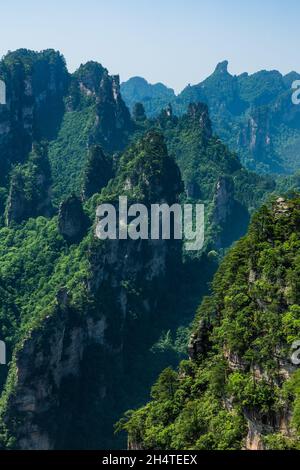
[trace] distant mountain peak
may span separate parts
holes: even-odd
[[[144,78],[140,76],[134,76],[130,78],[126,81],[128,82],[135,83],[140,83],[149,85],[148,81]],[[126,83],[125,81],[124,83]]]
[[[228,61],[226,60],[223,61],[218,63],[215,69],[215,72],[213,73],[228,73]]]

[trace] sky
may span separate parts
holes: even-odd
[[[150,83],[163,82],[178,92],[188,84],[198,83],[212,73],[217,63],[225,59],[229,61],[229,70],[233,75],[244,72],[253,73],[262,69],[276,69],[285,74],[292,70],[300,71],[298,50],[300,46],[300,0],[120,0],[54,0],[45,3],[40,0],[0,0],[0,57],[7,52],[21,47],[37,50],[52,48],[60,51],[65,56],[69,70],[74,71],[80,64],[95,59],[108,69],[110,73],[119,74],[122,82],[133,76],[144,76]]]

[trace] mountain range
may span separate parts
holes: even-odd
[[[184,113],[190,102],[202,102],[208,105],[209,110],[215,132],[230,148],[238,153],[242,162],[247,168],[261,173],[284,174],[289,174],[299,170],[300,120],[300,108],[292,103],[292,83],[300,78],[300,74],[293,72],[283,75],[275,70],[269,71],[263,70],[253,74],[244,73],[240,75],[231,75],[228,71],[228,62],[224,61],[218,64],[213,74],[198,84],[188,86],[176,96],[173,90],[161,84],[152,85],[139,77],[134,77],[121,84],[121,94],[131,110],[135,102],[140,102],[144,105],[147,116],[152,117],[158,114],[167,104],[171,103],[175,113],[180,114]]]
[[[291,171],[297,167],[298,108],[290,103],[290,87],[295,75],[283,77],[277,72],[261,72],[256,76],[231,77],[224,62],[204,84],[185,89],[180,99],[162,85],[152,87],[139,78],[126,87],[132,103],[118,79],[99,63],[90,61],[71,74],[61,53],[53,50],[38,52],[22,49],[9,53],[0,61],[0,79],[6,82],[6,105],[0,105],[0,337],[7,347],[7,364],[0,367],[0,449],[125,449],[128,436],[130,448],[181,449],[299,448],[299,376],[288,360],[288,349],[299,333],[298,263],[299,213],[299,177]],[[99,240],[95,235],[97,206],[103,203],[117,204],[120,195],[127,196],[129,203],[158,204],[202,203],[205,207],[205,244],[199,252],[187,252],[184,240]],[[264,108],[272,126],[260,119],[238,147],[235,139]],[[295,154],[288,159],[277,145],[280,133],[294,145]],[[255,149],[250,156],[248,137],[255,129]],[[151,89],[151,100],[144,99]]]

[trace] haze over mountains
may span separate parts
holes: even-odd
[[[138,101],[142,102],[149,117],[157,115],[161,109],[171,103],[175,114],[182,114],[190,102],[202,101],[208,105],[215,132],[228,144],[231,149],[237,151],[243,164],[248,168],[263,173],[290,174],[300,169],[299,154],[298,150],[300,145],[300,108],[293,104],[291,98],[292,93],[291,86],[294,80],[300,79],[299,73],[291,72],[284,76],[276,70],[270,71],[263,70],[251,75],[246,73],[236,76],[231,75],[228,71],[228,62],[224,61],[218,64],[213,74],[199,84],[189,85],[180,93],[176,97],[173,90],[166,87],[162,84],[151,85],[140,77],[134,77],[121,84],[121,93],[130,109]]]

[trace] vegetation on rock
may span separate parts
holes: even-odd
[[[191,360],[182,362],[177,372],[166,368],[152,389],[152,399],[145,407],[128,413],[118,426],[128,432],[131,446],[149,449],[236,449],[257,447],[261,448],[290,449],[300,448],[299,422],[299,372],[291,360],[291,345],[300,335],[299,277],[299,259],[300,199],[298,195],[290,199],[280,198],[265,206],[254,216],[247,235],[238,242],[225,257],[213,281],[211,296],[204,299],[198,311],[190,346]]]

